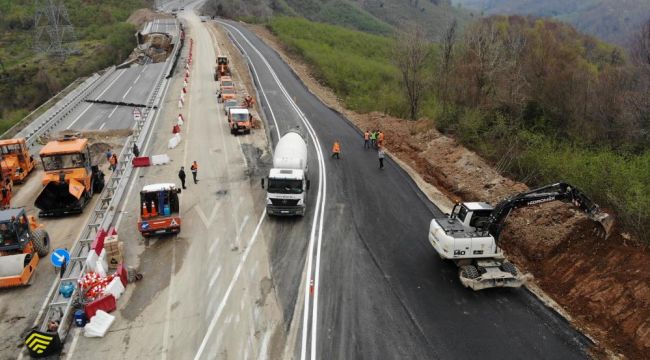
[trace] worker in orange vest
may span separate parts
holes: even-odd
[[[115,171],[117,167],[117,163],[118,161],[117,156],[114,152],[109,160],[109,170],[111,170]]]
[[[244,100],[245,106],[248,108],[252,108],[255,103],[255,102],[254,98],[250,95],[246,95],[245,99]]]
[[[333,158],[340,159],[340,153],[341,149],[340,148],[340,144],[338,140],[336,140],[333,145],[332,149],[332,153],[331,157]]]
[[[383,146],[384,144],[384,133],[381,131],[379,131],[378,134],[378,143],[379,147]]]
[[[370,134],[369,130],[366,130],[364,134],[364,149],[366,149],[370,147],[370,141],[369,143],[370,138]]]
[[[198,180],[197,179],[198,165],[196,161],[193,161],[193,162],[190,168],[193,178],[194,183],[197,184]]]

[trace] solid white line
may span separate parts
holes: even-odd
[[[232,290],[236,283],[238,282],[239,276],[251,250],[258,237],[257,236],[261,226],[266,216],[266,209],[264,209],[260,217],[257,225],[251,239],[250,245],[246,250],[227,289],[227,290],[220,303],[217,311],[211,320],[208,328],[204,336],[200,346],[194,358],[196,360],[200,360],[219,318],[223,311],[229,299]]]
[[[95,101],[99,100],[99,99],[104,93],[110,89],[115,82],[127,71],[125,70],[120,70],[120,74],[101,92],[95,99]]]
[[[93,103],[90,103],[84,110],[84,111],[80,113],[70,125],[66,127],[66,129],[70,129],[75,124],[93,105]]]
[[[119,107],[117,104],[109,115],[108,118],[111,118],[112,116],[118,108]]]
[[[210,290],[212,288],[220,273],[223,267],[219,266],[214,274],[210,280],[209,285]]]
[[[66,353],[66,360],[73,359],[73,355],[77,347],[79,336],[82,330],[80,329],[76,329],[75,332],[70,348]]]
[[[313,249],[313,245],[315,238],[315,230],[316,224],[320,221],[318,240],[318,249],[316,255],[316,265],[320,266],[320,249],[322,241],[322,232],[324,212],[326,201],[326,176],[325,178],[326,169],[322,153],[320,142],[316,135],[315,131],[304,114],[295,103],[282,84],[274,71],[268,62],[257,48],[236,28],[229,24],[220,22],[239,33],[252,49],[258,54],[290,104],[298,114],[314,141],[319,161],[319,190],[317,199],[315,219],[310,237],[309,256],[307,267],[307,272],[305,292],[305,310],[303,320],[303,333],[301,355],[301,360],[306,358],[306,344],[309,319],[310,287],[312,269]],[[316,358],[317,316],[318,277],[314,281],[314,306],[312,314],[311,355],[312,360]],[[318,269],[316,269],[315,276],[319,275]],[[323,195],[323,199],[321,203],[321,195]]]
[[[217,244],[219,243],[220,239],[218,236],[213,242],[209,249],[209,254],[212,255],[212,254],[216,248]]]
[[[126,99],[125,98],[129,93],[132,89],[133,86],[130,86],[123,96],[122,99]]]

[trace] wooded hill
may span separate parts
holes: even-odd
[[[77,78],[87,76],[96,71],[125,60],[135,45],[135,26],[124,22],[135,9],[152,6],[151,0],[68,0],[64,2],[68,10],[70,21],[75,27],[77,40],[69,45],[79,51],[63,60],[52,58],[33,50],[34,38],[34,0],[0,0],[0,133],[4,131]]]
[[[646,43],[640,42],[636,56],[576,31],[571,25],[551,20],[517,16],[497,16],[480,20],[465,28],[464,33],[450,32],[446,42],[424,45],[428,48],[421,75],[423,86],[416,117],[428,117],[438,129],[449,134],[494,163],[498,170],[532,186],[563,180],[580,187],[603,206],[616,211],[618,220],[627,230],[650,242],[650,223],[650,101],[650,29],[646,30]],[[383,111],[398,117],[409,118],[409,102],[398,59],[404,52],[392,38],[368,34],[296,18],[274,18],[268,26],[289,49],[311,64],[317,77],[334,90],[349,108],[362,112]]]

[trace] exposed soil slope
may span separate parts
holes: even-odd
[[[581,213],[564,204],[552,203],[513,212],[500,239],[512,262],[535,275],[534,282],[567,311],[575,325],[597,340],[600,346],[630,359],[647,358],[650,351],[650,252],[647,246],[641,246],[623,235],[616,234],[607,240],[601,239],[592,233],[594,225]],[[331,107],[342,113],[361,129],[382,129],[386,134],[386,143],[391,155],[416,170],[421,177],[454,200],[479,200],[495,203],[507,196],[526,190],[526,185],[501,176],[490,164],[452,139],[439,133],[425,120],[415,122],[388,117],[380,113],[358,114],[343,108],[335,95],[316,81],[307,67],[298,59],[290,57],[277,40],[264,27],[253,27],[254,31],[280,54],[301,78],[312,92]],[[599,357],[606,352],[599,352],[594,355]]]

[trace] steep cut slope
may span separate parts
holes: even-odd
[[[626,44],[632,34],[638,30],[639,25],[650,17],[650,1],[644,0],[582,0],[578,1],[552,0],[454,0],[454,3],[483,12],[487,15],[496,14],[515,14],[545,16],[552,17],[572,24],[582,31],[599,37],[607,41],[622,45]]]

